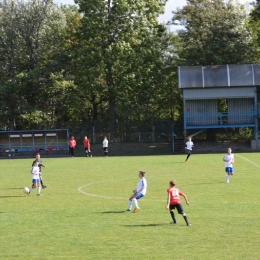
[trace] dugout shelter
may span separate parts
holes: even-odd
[[[55,129],[51,130],[38,130],[16,131],[0,131],[0,152],[2,155],[6,154],[10,155],[27,153],[36,154],[37,152],[56,153],[63,153],[64,151],[68,151],[68,147],[69,133],[67,129]]]
[[[237,65],[223,65],[201,66],[182,66],[178,67],[178,86],[182,91],[184,108],[183,112],[184,120],[184,128],[185,132],[190,129],[231,128],[243,128],[247,127],[253,129],[253,139],[258,141],[258,117],[259,115],[257,91],[260,85],[260,64],[241,64]]]

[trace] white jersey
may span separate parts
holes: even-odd
[[[192,141],[187,141],[186,144],[186,149],[188,150],[192,150],[192,148],[194,145]]]
[[[146,194],[147,188],[147,182],[145,178],[143,178],[145,177],[141,178],[137,185],[136,189],[137,193],[139,191],[144,187],[143,191],[141,192],[144,196]]]
[[[31,171],[32,173],[32,179],[40,179],[40,174],[39,167],[37,166],[33,166]]]
[[[103,142],[103,148],[109,147],[108,146],[108,140],[106,138]]]
[[[227,162],[225,161],[225,167],[231,167],[232,168],[233,167],[233,163],[232,163],[234,160],[234,154],[226,154],[223,159],[224,160],[227,160]]]

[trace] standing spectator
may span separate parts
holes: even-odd
[[[70,154],[73,158],[74,157],[76,142],[76,141],[74,137],[75,136],[71,136],[71,137],[68,144],[69,144],[69,156]]]
[[[104,156],[107,157],[108,157],[108,141],[106,136],[105,135],[103,142],[103,146]]]
[[[187,150],[187,156],[185,162],[188,162],[188,160],[191,154],[192,150],[192,149],[194,146],[193,142],[192,141],[190,137],[186,143],[185,149]]]
[[[224,157],[223,160],[225,163],[226,179],[226,183],[229,183],[229,179],[234,173],[233,167],[234,161],[234,154],[232,154],[232,149],[230,148],[227,149],[227,153]]]
[[[90,157],[88,156],[92,157],[91,151],[90,148],[90,141],[87,137],[86,135],[83,142],[84,144],[85,152],[87,157]]]

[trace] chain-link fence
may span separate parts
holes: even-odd
[[[139,143],[137,142],[158,143],[171,142],[173,133],[173,122],[169,120],[163,120],[161,121],[131,121],[117,122],[117,130],[116,135],[111,135],[109,131],[108,123],[98,121],[94,123],[86,122],[71,122],[65,123],[62,127],[68,128],[71,135],[73,135],[78,139],[83,139],[86,134],[92,143],[101,143],[105,135],[108,138],[109,142],[128,142]]]

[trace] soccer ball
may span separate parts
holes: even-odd
[[[24,187],[23,192],[27,194],[29,193],[29,188],[28,187]]]

